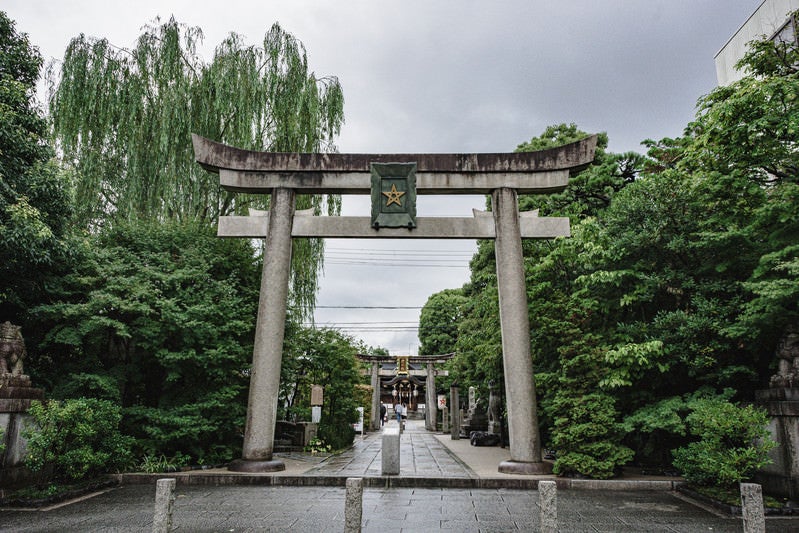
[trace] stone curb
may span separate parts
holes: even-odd
[[[546,478],[542,479],[526,478],[513,479],[507,478],[445,478],[402,476],[363,476],[364,487],[397,488],[437,488],[537,490],[539,481],[546,480],[555,481],[558,489],[565,490],[641,491],[674,491],[682,481],[658,480],[584,480],[561,478]],[[345,475],[339,476],[284,476],[271,474],[201,473],[183,474],[176,473],[168,475],[175,478],[178,485],[207,485],[214,486],[237,485],[286,486],[345,486],[347,478],[360,476]],[[127,473],[114,476],[121,485],[153,484],[165,474]]]

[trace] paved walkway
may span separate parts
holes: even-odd
[[[267,531],[316,532],[341,532],[344,528],[344,505],[345,489],[341,487],[313,487],[205,486],[179,485],[176,490],[173,518],[174,530],[190,532],[250,532]],[[536,491],[500,489],[464,489],[366,488],[363,497],[363,531],[376,533],[423,532],[446,530],[470,532],[537,531],[539,524],[538,495]],[[741,533],[741,519],[722,518],[684,501],[669,492],[589,491],[558,491],[559,531],[572,533],[589,532],[688,532]],[[152,528],[155,488],[151,485],[125,485],[85,500],[46,511],[20,511],[0,510],[0,532],[149,532]],[[787,532],[799,529],[796,519],[768,518],[767,532]]]
[[[400,437],[400,476],[422,478],[474,478],[479,477],[469,466],[446,446],[443,439],[432,433],[424,430],[424,420],[407,420],[405,430]],[[370,477],[381,477],[382,461],[382,439],[380,433],[373,433],[364,438],[358,436],[352,448],[304,472],[305,475],[320,476]],[[386,427],[397,427],[397,420],[392,420]]]
[[[391,478],[394,484],[381,475],[381,436],[377,433],[358,439],[352,449],[327,459],[299,454],[281,454],[288,468],[284,473],[251,475],[208,471],[174,475],[179,478],[173,516],[174,530],[192,532],[243,532],[272,531],[310,532],[343,531],[345,488],[338,482],[346,477],[363,477],[368,482],[363,495],[363,532],[423,532],[443,530],[485,532],[514,531],[537,531],[539,524],[538,492],[528,487],[519,491],[518,480],[535,476],[504,476],[496,472],[498,463],[508,458],[508,451],[497,447],[471,447],[466,440],[452,441],[448,435],[434,435],[423,430],[423,422],[411,421],[401,439],[401,476]],[[557,491],[559,530],[565,532],[741,532],[741,519],[721,516],[685,500],[672,490],[656,490],[657,483],[672,481],[627,479],[620,482],[588,482]],[[173,475],[160,475],[149,479],[126,475],[121,486],[78,501],[41,510],[0,510],[0,532],[151,531],[155,490],[153,483],[139,483]],[[799,531],[799,518],[767,518],[767,532]],[[446,479],[453,481],[446,488],[429,486],[427,480]],[[490,488],[483,488],[489,481],[496,485]],[[528,484],[545,477],[527,480]],[[457,488],[460,482],[469,488]]]

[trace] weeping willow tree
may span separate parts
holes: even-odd
[[[336,77],[317,77],[309,71],[306,50],[300,41],[276,24],[266,33],[262,47],[245,45],[240,35],[231,34],[216,48],[212,62],[205,63],[196,51],[204,36],[199,28],[188,27],[172,19],[148,25],[133,49],[116,48],[106,40],[80,36],[72,40],[58,69],[52,66],[48,75],[54,140],[65,165],[75,169],[79,225],[99,229],[117,222],[141,219],[216,222],[219,216],[246,213],[249,207],[268,209],[268,196],[234,194],[220,189],[217,176],[208,173],[194,163],[191,132],[231,145],[254,150],[290,152],[335,152],[334,141],[343,122],[343,92]],[[318,272],[322,263],[323,243],[319,240],[295,241],[292,287],[293,303],[307,314],[315,302]],[[298,196],[297,208],[337,215],[341,208],[338,196]]]

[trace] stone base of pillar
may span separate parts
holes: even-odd
[[[773,388],[755,391],[755,405],[766,409],[771,418],[770,422],[767,428],[772,438],[780,445],[769,452],[769,458],[773,461],[754,474],[753,480],[762,485],[763,490],[771,495],[792,499],[799,497],[799,457],[795,451],[799,445],[799,386],[788,388]]]
[[[255,473],[276,472],[285,470],[285,463],[280,460],[256,460],[238,459],[231,462],[228,466],[228,470],[235,472]]]
[[[510,474],[529,475],[546,475],[552,473],[552,464],[547,462],[523,462],[510,460],[501,462],[498,467],[498,472]]]
[[[24,428],[29,427],[33,424],[31,416],[26,413],[34,400],[44,400],[44,390],[32,387],[30,377],[25,375],[0,374],[0,445],[5,444],[5,450],[0,452],[0,488],[13,488],[22,487],[33,483],[38,479],[36,474],[30,471],[25,464],[25,458],[27,451],[27,440],[23,435]]]

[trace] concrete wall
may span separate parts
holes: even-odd
[[[9,488],[23,485],[33,477],[30,472],[24,465],[24,460],[27,453],[27,442],[22,436],[22,432],[31,422],[31,417],[24,413],[0,413],[0,430],[5,447],[5,452],[0,455],[0,488]]]
[[[734,66],[742,57],[746,50],[746,44],[764,35],[770,37],[783,25],[787,18],[787,14],[799,9],[799,0],[765,0],[741,27],[720,50],[715,57],[716,72],[719,85],[727,85],[742,78],[744,73],[737,71]],[[725,8],[720,4],[720,9]]]

